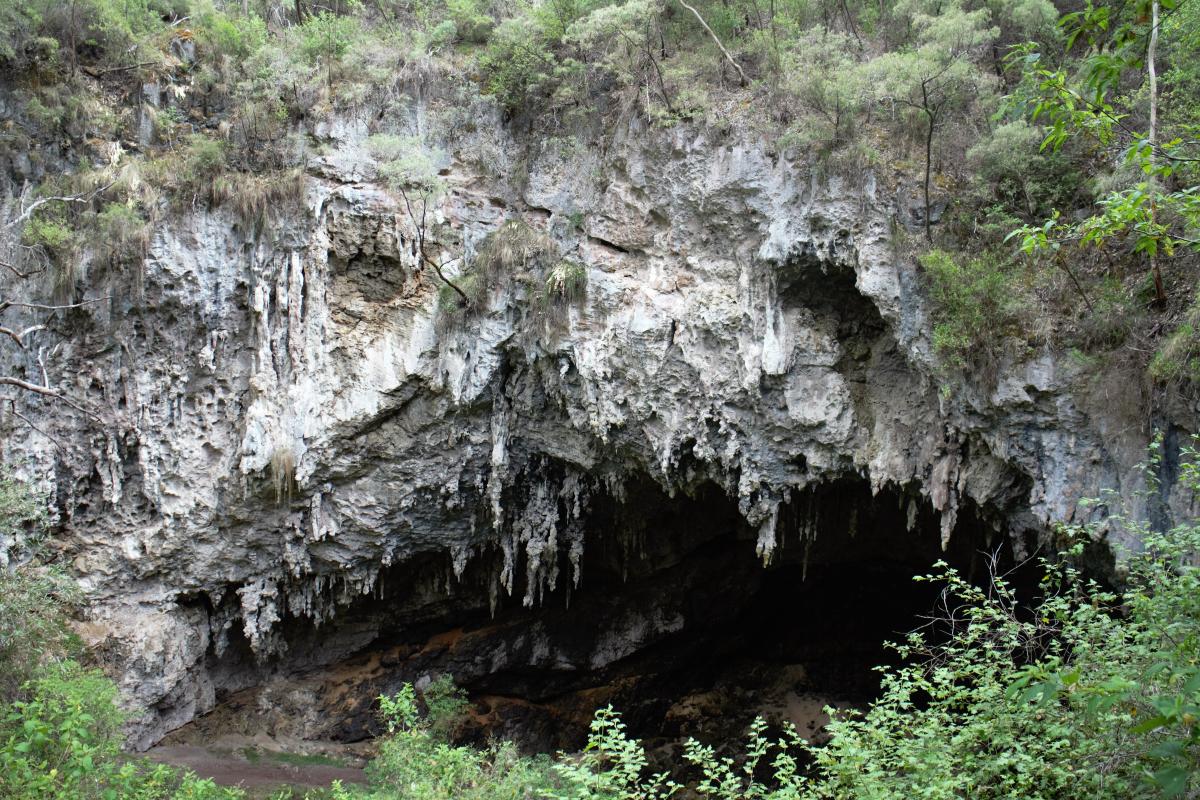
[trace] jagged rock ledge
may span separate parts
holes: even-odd
[[[378,624],[343,624],[338,614],[373,596],[410,611],[415,626],[436,597],[453,597],[469,574],[482,581],[492,614],[514,594],[525,607],[588,582],[586,535],[595,505],[619,506],[629,487],[652,483],[670,499],[717,491],[737,508],[748,552],[769,563],[786,537],[805,539],[798,498],[848,480],[905,503],[908,529],[927,513],[938,547],[951,548],[965,508],[975,545],[986,528],[1025,549],[1058,521],[1077,519],[1077,499],[1108,487],[1134,499],[1145,432],[1115,408],[1082,408],[1071,393],[1077,370],[1051,353],[1003,366],[994,382],[938,375],[931,361],[922,277],[894,234],[899,187],[871,173],[835,176],[794,161],[764,138],[685,126],[660,131],[630,119],[596,143],[534,137],[504,125],[492,105],[435,91],[373,123],[346,117],[312,131],[327,145],[309,164],[304,202],[275,212],[266,229],[245,225],[226,207],[173,215],[154,232],[140,299],[99,282],[89,294],[117,296],[78,315],[55,363],[59,381],[100,410],[102,421],[30,398],[25,412],[63,444],[51,448],[36,430],[11,425],[5,455],[54,492],[62,545],[93,602],[84,633],[118,676],[129,705],[144,710],[130,741],[143,748],[282,663],[292,671],[358,653],[381,634]],[[453,330],[438,323],[436,279],[416,262],[413,223],[374,175],[364,144],[369,131],[389,126],[409,131],[443,154],[448,193],[436,209],[438,246],[470,256],[503,221],[516,218],[552,237],[561,255],[585,266],[587,296],[556,321],[536,318],[528,290],[512,283],[489,293],[484,311]],[[656,532],[627,526],[609,533],[629,549]],[[223,661],[232,636],[248,650]]]

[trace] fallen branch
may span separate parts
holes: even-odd
[[[722,53],[737,72],[740,78],[742,86],[746,86],[748,82],[744,72],[740,66],[733,58],[717,36],[698,11],[697,9],[687,3],[686,0],[678,0],[679,3],[693,14],[713,40]]]
[[[82,307],[87,305],[112,299],[111,295],[84,300],[76,303],[55,305],[50,305],[30,303],[18,301],[0,301],[0,311],[13,307],[47,311],[66,310]]]
[[[25,349],[26,345],[24,340],[26,336],[36,331],[45,329],[45,325],[36,325],[28,328],[23,331],[18,332],[12,329],[6,327],[0,326],[0,333],[8,336],[13,339],[20,348]]]
[[[50,202],[55,202],[87,204],[97,195],[102,193],[114,185],[115,181],[87,193],[65,196],[53,196],[38,199],[34,201],[15,219],[9,224],[9,228],[15,228],[26,222],[39,207]]]
[[[60,392],[47,386],[43,386],[9,376],[0,376],[0,385],[10,385],[14,387],[46,396],[57,398],[63,397]]]

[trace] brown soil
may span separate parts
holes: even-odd
[[[281,761],[278,755],[267,752],[261,753],[256,760],[249,760],[240,753],[224,749],[218,750],[196,745],[180,745],[157,746],[145,754],[150,760],[188,769],[223,786],[238,786],[248,789],[282,787],[297,787],[306,788],[327,787],[334,779],[347,783],[365,783],[363,768],[354,766],[337,766],[330,764],[294,764]]]

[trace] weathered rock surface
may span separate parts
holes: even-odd
[[[444,153],[448,192],[437,208],[436,238],[445,254],[471,256],[489,232],[513,217],[551,234],[564,257],[586,266],[587,296],[555,321],[537,317],[529,284],[507,283],[490,294],[486,310],[453,329],[438,323],[436,280],[412,252],[414,226],[395,196],[374,180],[365,121],[344,120],[315,131],[327,146],[308,165],[306,197],[259,229],[223,208],[172,214],[154,233],[140,298],[121,276],[96,275],[87,297],[114,295],[57,322],[71,330],[50,360],[56,378],[97,415],[27,397],[23,411],[48,435],[6,418],[5,457],[52,490],[63,550],[94,600],[85,630],[118,677],[131,705],[148,711],[131,735],[142,748],[266,673],[221,658],[235,638],[265,665],[290,656],[291,669],[356,653],[379,633],[368,621],[339,626],[337,613],[357,598],[373,595],[421,620],[474,568],[494,606],[510,594],[533,606],[546,591],[580,583],[586,521],[595,503],[620,503],[627,484],[648,481],[681,498],[711,481],[735,504],[759,554],[769,560],[787,532],[778,523],[803,488],[849,477],[929,505],[945,546],[963,509],[1024,545],[1056,521],[1076,519],[1078,498],[1110,487],[1132,498],[1146,434],[1112,405],[1084,410],[1073,397],[1074,367],[1048,353],[1005,367],[995,381],[934,377],[921,275],[893,238],[895,192],[871,175],[825,176],[776,152],[770,141],[682,126],[660,131],[632,121],[592,143],[516,135],[486,102],[438,101],[436,94],[385,119]],[[680,623],[651,615],[614,627],[612,643],[567,658],[611,662]],[[380,584],[389,566],[412,562],[408,585]],[[296,639],[287,630],[324,622]]]

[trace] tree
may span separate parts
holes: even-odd
[[[1130,10],[1099,5],[1066,15],[1059,22],[1069,51],[1081,42],[1087,53],[1079,64],[1051,65],[1045,55],[1030,45],[1014,51],[1013,61],[1021,66],[1025,79],[1013,103],[1029,110],[1030,118],[1046,126],[1042,148],[1057,151],[1071,138],[1085,137],[1106,156],[1125,165],[1141,178],[1100,198],[1097,213],[1075,222],[1057,208],[1043,224],[1025,226],[1012,232],[1027,254],[1056,253],[1068,246],[1083,244],[1105,249],[1113,242],[1130,242],[1132,254],[1145,253],[1154,287],[1154,304],[1161,308],[1168,300],[1161,269],[1161,257],[1172,257],[1179,247],[1200,249],[1194,230],[1200,225],[1200,188],[1189,178],[1190,166],[1200,160],[1197,142],[1188,124],[1179,129],[1186,136],[1163,137],[1160,116],[1157,55],[1163,18],[1160,11],[1179,9],[1178,1],[1139,0]],[[1124,79],[1134,70],[1146,75],[1146,130],[1136,127],[1138,107],[1125,99],[1132,96]]]
[[[782,70],[781,89],[796,100],[803,111],[796,114],[787,131],[786,141],[802,145],[810,145],[822,152],[832,152],[851,141],[869,95],[871,82],[855,51],[851,36],[817,26],[799,33],[780,56]]]
[[[110,299],[106,297],[63,303],[41,303],[15,299],[11,290],[24,283],[36,281],[47,269],[46,262],[36,263],[37,249],[18,246],[25,228],[35,220],[40,210],[57,205],[87,205],[109,188],[111,184],[89,192],[41,197],[25,204],[7,225],[2,238],[9,246],[9,254],[0,261],[0,267],[14,279],[8,283],[9,290],[0,293],[0,340],[24,354],[31,356],[36,360],[40,380],[0,373],[0,387],[10,387],[20,393],[30,394],[65,403],[90,414],[51,382],[49,368],[46,362],[46,348],[34,349],[36,339],[50,330],[51,315]],[[41,430],[18,409],[15,395],[0,395],[13,415],[57,444],[49,434]],[[19,322],[6,312],[24,312],[25,320]]]
[[[978,66],[977,60],[998,34],[998,29],[988,26],[989,13],[986,8],[969,11],[956,3],[942,7],[939,12],[918,7],[911,17],[916,41],[908,49],[886,53],[873,61],[870,67],[876,89],[875,99],[886,106],[910,111],[920,118],[923,131],[924,159],[923,197],[924,207],[924,230],[927,241],[932,244],[930,188],[935,135],[953,112],[968,107],[978,95],[989,88],[991,80]]]
[[[464,305],[470,303],[470,298],[457,284],[446,276],[444,269],[462,258],[459,254],[440,261],[433,258],[429,235],[431,208],[445,192],[445,186],[438,173],[435,156],[425,148],[419,138],[384,134],[370,137],[367,148],[379,163],[380,175],[391,189],[399,194],[414,232],[411,252],[421,266],[430,268],[442,283],[456,293]]]

